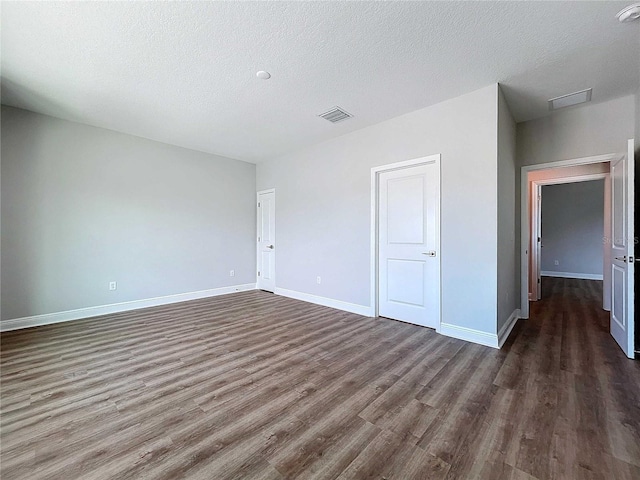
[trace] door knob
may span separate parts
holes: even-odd
[[[422,252],[423,255],[426,255],[430,257],[435,257],[436,255],[436,251],[432,250],[427,252]]]
[[[267,248],[272,249],[274,249],[274,245],[267,245]]]

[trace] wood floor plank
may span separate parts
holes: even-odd
[[[360,453],[336,479],[341,480],[364,479],[384,478],[385,467],[393,463],[397,456],[401,456],[406,448],[400,437],[389,431],[382,430]]]
[[[514,479],[640,479],[640,362],[627,359],[608,333],[608,313],[601,310],[602,282],[544,278],[541,301],[532,303],[530,319],[519,321],[501,351],[441,336],[429,329],[381,318],[371,319],[258,291],[244,292],[1,334],[0,357],[0,473],[3,480],[78,479],[337,479]]]
[[[440,480],[446,478],[452,466],[442,460],[426,452],[422,449],[416,446],[403,448],[391,463],[390,461],[384,466],[382,478],[389,480],[421,480],[425,479],[434,480]]]

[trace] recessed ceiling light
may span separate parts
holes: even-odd
[[[265,80],[271,78],[271,74],[269,72],[263,71],[258,71],[256,74],[257,78],[259,78]]]
[[[616,18],[621,22],[630,22],[636,20],[640,17],[640,3],[635,3],[628,6],[623,9],[617,13]]]
[[[548,100],[549,108],[550,110],[554,110],[579,104],[584,103],[591,101],[592,93],[592,89],[590,88],[585,90],[584,90],[561,96],[554,98]]]

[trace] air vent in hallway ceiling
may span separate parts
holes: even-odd
[[[335,107],[330,110],[326,112],[319,115],[321,117],[333,123],[336,123],[349,118],[352,118],[353,116],[339,107]]]
[[[592,88],[565,95],[548,100],[549,110],[554,110],[579,104],[584,103],[591,101],[592,95]]]

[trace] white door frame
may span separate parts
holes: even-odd
[[[538,207],[539,203],[533,201],[534,192],[541,191],[541,187],[547,185],[552,185],[576,183],[597,180],[604,180],[604,221],[603,238],[610,237],[611,221],[611,213],[610,202],[606,200],[610,193],[608,184],[610,175],[607,173],[595,173],[573,176],[560,177],[549,179],[531,181],[532,208],[531,217],[533,221],[533,228],[531,238],[535,238],[540,236],[541,228],[541,212]],[[610,292],[609,274],[610,264],[610,245],[606,242],[602,242],[603,248],[603,309],[609,312],[611,303]],[[541,273],[540,258],[540,245],[538,241],[536,248],[532,248],[532,261],[533,269],[539,279]],[[540,299],[539,285],[533,284],[532,291],[536,299]]]
[[[532,227],[529,244],[531,251],[531,261],[529,265],[533,266],[534,277],[538,280],[540,279],[541,230],[540,226],[541,222],[541,186],[535,182],[532,186],[530,193],[531,217],[528,221],[532,220]],[[539,286],[539,280],[531,285],[529,300],[534,301],[540,300],[541,294]],[[529,278],[532,278],[530,273]]]
[[[529,318],[529,254],[528,256],[530,234],[528,200],[530,197],[528,175],[530,172],[555,168],[593,164],[597,163],[610,162],[618,159],[623,155],[618,153],[592,156],[533,165],[525,166],[521,167],[521,258],[521,313],[520,318],[526,319]]]
[[[442,321],[441,314],[441,282],[441,248],[440,205],[441,179],[440,154],[427,156],[405,161],[375,167],[371,168],[371,212],[370,243],[371,247],[370,254],[370,285],[371,297],[370,301],[372,317],[378,317],[378,255],[379,251],[378,244],[378,226],[379,182],[380,173],[422,165],[436,164],[438,180],[436,184],[436,218],[435,223],[437,227],[436,244],[437,259],[436,264],[438,283],[438,295],[436,332],[439,332]]]
[[[260,243],[258,240],[258,233],[260,230],[260,219],[257,208],[256,209],[256,233],[255,237],[256,245],[256,287],[258,284],[259,279],[258,276],[258,272],[260,269]],[[275,201],[275,188],[273,188],[257,191],[256,196],[256,207],[260,198],[260,195],[264,194],[273,193],[274,195],[274,203]],[[277,278],[276,275],[277,264],[274,259],[273,277],[274,279],[274,293],[275,291],[275,283]],[[274,258],[275,258],[277,250],[274,253]]]

